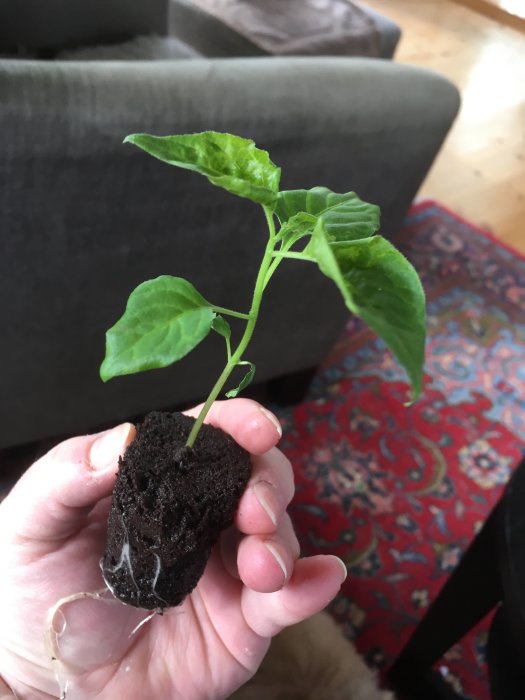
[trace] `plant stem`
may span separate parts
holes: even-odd
[[[243,313],[217,306],[213,306],[213,311],[219,314],[229,315],[230,316],[241,319],[248,320],[250,316],[247,314]]]
[[[192,448],[204,421],[213,403],[217,398],[233,370],[238,365],[247,346],[251,339],[257,321],[268,271],[273,261],[274,250],[276,243],[275,227],[272,210],[264,205],[263,207],[269,230],[269,237],[255,284],[250,311],[247,317],[247,323],[242,337],[238,345],[216,382],[204,404],[193,426],[186,443],[187,447]]]
[[[299,252],[286,252],[277,251],[273,253],[273,257],[277,260],[288,259],[293,259],[306,261],[311,262],[315,262],[315,259],[303,253]]]

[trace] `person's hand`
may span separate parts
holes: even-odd
[[[98,700],[160,698],[164,700],[208,700],[226,698],[254,674],[268,649],[270,638],[286,626],[299,622],[325,607],[338,591],[345,576],[344,564],[333,555],[299,559],[299,546],[286,509],[294,493],[291,464],[275,446],[279,438],[277,420],[253,401],[240,399],[214,404],[208,420],[228,433],[253,455],[253,474],[236,513],[234,527],[224,532],[197,587],[179,607],[167,610],[135,629],[149,614],[122,604],[107,595],[85,597],[74,594],[99,592],[105,588],[99,566],[104,547],[107,514],[119,456],[134,437],[134,427],[128,423],[101,434],[74,438],[62,443],[29,468],[0,506],[0,673],[22,700],[60,697],[59,683],[68,700]]]

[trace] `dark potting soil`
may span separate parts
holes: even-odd
[[[137,428],[137,435],[121,459],[109,517],[107,541],[102,567],[105,580],[118,599],[133,606],[150,609],[178,606],[199,581],[213,547],[223,529],[231,524],[239,501],[251,473],[251,463],[248,453],[236,444],[232,438],[220,430],[207,425],[203,426],[192,449],[185,448],[185,443],[195,419],[177,413],[153,412]]]

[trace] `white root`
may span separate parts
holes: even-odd
[[[93,592],[81,592],[67,596],[59,600],[48,612],[45,625],[45,644],[59,689],[60,695],[60,700],[66,700],[70,683],[66,677],[65,679],[66,671],[65,665],[60,660],[59,655],[60,653],[58,640],[65,632],[68,624],[62,611],[63,607],[75,601],[86,599],[93,599],[98,600],[107,604],[122,604],[118,600],[113,597],[103,597],[111,591],[106,588]],[[60,615],[61,621],[58,630],[55,623],[57,615]]]
[[[161,559],[156,553],[152,553],[156,561],[156,569],[152,585],[152,593],[155,597],[161,604],[160,609],[164,608],[169,607],[168,602],[156,593],[156,587],[161,570],[162,566],[161,565]]]
[[[125,534],[119,561],[115,566],[107,569],[110,573],[114,573],[119,570],[125,565],[136,589],[138,594],[140,594],[139,588],[135,579],[131,559],[131,550],[128,532],[123,518],[121,516],[121,524]],[[109,589],[113,591],[104,575],[104,579]]]
[[[140,590],[135,578],[131,559],[132,551],[126,526],[121,516],[121,524],[124,531],[125,535],[118,563],[112,567],[107,567],[108,573],[114,573],[125,566],[138,594],[138,598],[140,602]],[[155,572],[153,576],[152,589],[152,594],[160,603],[159,609],[169,607],[167,601],[160,596],[156,591],[156,587],[160,574],[162,568],[161,559],[156,553],[152,553],[155,560]],[[114,589],[108,581],[105,574],[103,565],[103,561],[101,558],[100,566],[106,586],[114,595]]]
[[[136,634],[137,634],[140,629],[149,622],[158,614],[158,610],[155,610],[139,623],[138,623],[128,636],[128,639],[130,639]]]

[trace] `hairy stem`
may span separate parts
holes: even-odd
[[[216,382],[202,408],[187,439],[186,445],[191,448],[194,444],[203,423],[213,403],[217,398],[235,367],[240,363],[243,354],[252,337],[258,317],[264,288],[267,281],[267,273],[273,261],[273,256],[276,243],[275,227],[272,210],[264,205],[263,207],[269,230],[269,237],[256,280],[253,294],[251,307],[247,319],[247,323],[242,337],[239,343]]]

